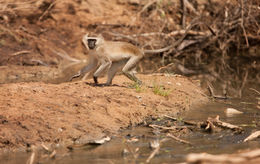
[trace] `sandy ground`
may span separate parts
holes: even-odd
[[[142,123],[145,119],[159,116],[164,114],[175,115],[179,112],[189,110],[191,106],[198,105],[207,102],[207,98],[202,93],[199,87],[186,78],[181,76],[145,75],[138,75],[146,84],[140,88],[137,87],[133,88],[129,87],[131,83],[124,76],[120,75],[115,77],[113,86],[105,87],[92,86],[92,80],[88,80],[87,83],[82,81],[70,82],[58,84],[51,84],[39,82],[26,82],[3,84],[0,85],[0,146],[1,150],[8,149],[24,148],[31,145],[38,145],[42,143],[57,143],[65,145],[76,143],[85,143],[93,139],[97,139],[107,135],[112,135],[118,132],[118,130]],[[158,95],[154,93],[155,87],[160,85],[164,87],[164,93],[170,93],[166,96]]]

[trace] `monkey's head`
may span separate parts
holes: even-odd
[[[92,49],[91,50],[96,48],[96,47],[100,45],[104,42],[104,38],[100,35],[97,37],[90,37],[89,38],[88,33],[84,35],[82,41],[83,45],[88,49]]]

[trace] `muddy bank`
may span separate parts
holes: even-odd
[[[84,82],[74,82],[58,84],[48,84],[39,82],[2,84],[0,86],[0,146],[1,150],[8,149],[24,148],[31,145],[37,145],[41,143],[58,143],[62,144],[85,143],[92,139],[96,139],[106,135],[114,135],[119,129],[137,125],[149,117],[155,117],[162,114],[174,115],[189,109],[191,105],[196,105],[207,102],[207,98],[203,96],[199,87],[186,78],[179,76],[161,76],[156,75],[152,76],[142,75],[138,76],[145,82],[145,86],[140,88],[138,87],[129,88],[128,80],[122,76],[115,77],[114,82],[116,85],[108,87],[95,87]],[[163,86],[159,90],[157,86]]]
[[[52,83],[64,81],[63,77],[67,77],[62,75],[64,74],[56,67],[36,66],[23,66],[11,65],[9,66],[0,66],[0,84],[7,83],[27,82],[40,82],[38,81],[45,82],[50,82]]]

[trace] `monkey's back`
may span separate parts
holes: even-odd
[[[109,48],[111,52],[107,52],[109,53],[113,53],[110,55],[121,55],[123,57],[127,58],[131,56],[136,56],[143,57],[144,55],[144,53],[137,47],[129,43],[125,42],[121,42],[107,41],[105,45]]]

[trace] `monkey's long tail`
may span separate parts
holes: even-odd
[[[151,54],[155,53],[159,53],[167,51],[171,49],[172,48],[174,47],[171,45],[160,49],[150,50],[143,50],[145,54],[146,53]]]
[[[69,56],[65,51],[59,52],[52,49],[51,50],[52,52],[61,57],[64,59],[71,61],[73,63],[68,64],[64,69],[65,69],[74,65],[81,63],[85,63],[88,61],[86,60],[80,60]]]

